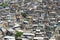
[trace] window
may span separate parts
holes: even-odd
[[[57,25],[60,25],[60,22],[58,22]]]
[[[3,39],[6,40],[10,40],[7,38]]]
[[[39,30],[42,32],[44,32],[44,30]]]
[[[44,38],[44,40],[50,40],[48,38]]]
[[[60,35],[60,31],[59,29],[59,33]]]
[[[34,39],[32,40],[36,40],[38,39]]]

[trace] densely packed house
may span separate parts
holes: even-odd
[[[59,40],[60,38],[59,39],[60,35],[60,0],[0,0],[0,40]]]

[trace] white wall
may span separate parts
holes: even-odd
[[[24,40],[28,40],[30,39],[24,38],[21,39]]]
[[[16,40],[14,39],[8,39],[11,40]]]

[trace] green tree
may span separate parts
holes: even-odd
[[[27,13],[21,13],[21,14],[25,19],[27,17]]]
[[[15,34],[16,40],[19,36],[20,38],[23,33],[24,32],[17,32],[17,33]]]
[[[4,3],[0,4],[0,6],[3,6],[4,8],[8,6],[8,4],[7,3]]]

